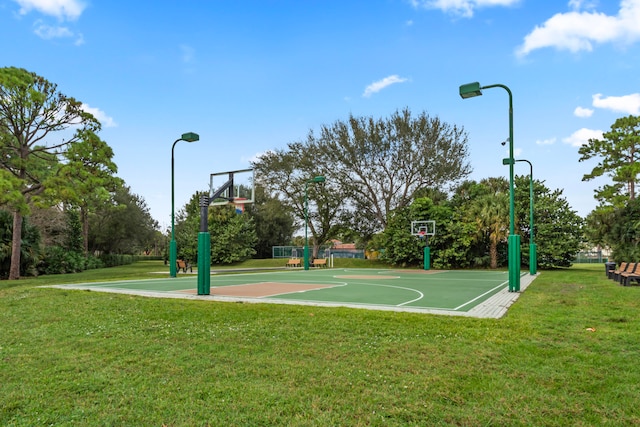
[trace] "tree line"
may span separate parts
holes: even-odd
[[[253,165],[256,171],[256,203],[239,216],[232,207],[210,207],[208,221],[212,236],[211,263],[230,263],[253,257],[271,257],[271,246],[299,243],[299,233],[307,221],[313,251],[335,239],[355,243],[362,249],[376,250],[392,265],[418,265],[421,261],[423,242],[409,234],[412,220],[436,220],[436,235],[429,241],[435,268],[504,267],[508,229],[508,186],[504,178],[487,178],[478,182],[469,180],[468,136],[464,129],[423,112],[415,116],[407,107],[384,118],[350,116],[310,131],[306,137],[260,155]],[[113,254],[165,251],[167,239],[149,213],[143,198],[133,193],[118,176],[111,147],[99,137],[100,123],[75,99],[59,92],[56,85],[22,68],[0,68],[0,276],[14,279],[23,274],[60,271],[59,265],[75,265],[79,269],[99,263],[91,258],[94,253]],[[640,235],[640,218],[634,203],[639,118],[632,116],[618,120],[601,140],[592,140],[580,149],[581,161],[597,156],[603,160],[585,180],[609,175],[614,182],[596,191],[601,205],[587,217],[586,226],[564,199],[561,190],[550,190],[539,180],[534,180],[534,232],[540,268],[569,266],[576,252],[591,243],[613,247],[618,256],[634,257]],[[183,258],[196,260],[199,194],[195,194],[177,216],[176,239]],[[519,175],[515,181],[515,229],[521,235],[523,263],[527,264],[531,232],[529,225],[529,178]],[[324,176],[324,182],[312,181],[315,176]],[[620,241],[629,245],[616,249]]]
[[[98,136],[101,126],[97,119],[83,109],[81,102],[58,91],[57,85],[34,73],[13,66],[0,69],[0,223],[2,239],[0,243],[0,277],[17,280],[21,275],[56,272],[72,272],[101,265],[101,261],[91,258],[94,253],[130,253],[151,245],[157,239],[157,224],[151,217],[143,199],[132,193],[122,180],[116,176],[117,167],[113,161],[113,149]]]
[[[381,258],[393,265],[409,266],[422,264],[424,242],[411,235],[411,221],[432,220],[436,222],[436,235],[429,241],[434,268],[496,268],[506,265],[509,212],[509,186],[505,178],[488,178],[478,182],[466,179],[471,170],[468,160],[467,135],[462,128],[445,123],[425,113],[414,116],[407,108],[384,119],[353,117],[323,126],[317,134],[312,131],[304,140],[291,142],[286,147],[262,154],[254,163],[258,196],[257,203],[247,208],[243,215],[235,215],[232,208],[215,208],[208,218],[213,242],[219,241],[220,247],[211,251],[212,263],[233,262],[253,256],[271,257],[271,246],[295,244],[295,233],[303,229],[307,217],[312,256],[317,256],[320,245],[327,245],[334,239],[356,243],[360,248],[379,253]],[[542,181],[534,180],[536,230],[539,268],[567,267],[584,244],[581,219],[562,196],[562,191],[548,189]],[[194,260],[197,255],[198,194],[194,194],[185,209],[177,215],[178,246],[181,256]],[[518,176],[515,183],[516,211],[516,232],[522,236],[522,262],[528,265],[530,240],[529,177]],[[315,176],[324,176],[323,182],[316,182]],[[222,247],[237,249],[225,253]]]

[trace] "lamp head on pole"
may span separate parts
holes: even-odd
[[[195,133],[191,132],[186,133],[182,134],[181,139],[187,142],[194,142],[199,140],[199,135]]]
[[[312,183],[321,183],[326,181],[326,178],[323,176],[317,176],[313,178],[307,181],[307,182]]]
[[[479,82],[474,82],[472,83],[464,84],[459,87],[459,91],[461,98],[465,99],[482,95],[481,87]]]

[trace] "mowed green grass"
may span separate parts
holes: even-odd
[[[162,264],[138,263],[131,266],[67,275],[0,283],[0,426],[116,426],[343,425],[366,426],[448,425],[634,425],[640,423],[640,356],[639,323],[640,287],[622,287],[606,279],[601,264],[541,273],[502,319],[480,319],[342,308],[212,302],[147,298],[128,295],[40,288],[48,284],[146,278]]]

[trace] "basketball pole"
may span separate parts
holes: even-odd
[[[430,248],[428,244],[428,236],[425,235],[425,244],[426,242],[424,249],[424,270],[430,270]]]
[[[210,246],[210,234],[208,228],[208,209],[210,202],[209,196],[205,195],[201,195],[199,204],[200,206],[200,228],[198,236],[198,252],[197,273],[198,277],[197,292],[198,295],[210,295],[210,255],[211,251]]]

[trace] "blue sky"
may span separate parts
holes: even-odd
[[[416,115],[423,111],[468,131],[473,179],[509,175],[501,160],[509,154],[500,143],[508,137],[508,96],[502,88],[484,90],[484,96],[462,101],[457,91],[461,83],[506,84],[513,92],[515,157],[532,161],[535,176],[552,189],[562,189],[571,207],[584,217],[596,206],[592,190],[608,181],[581,182],[597,162],[578,162],[579,145],[609,129],[618,117],[640,114],[640,0],[582,0],[560,1],[520,0],[180,0],[133,1],[107,0],[0,0],[0,37],[3,41],[1,66],[23,67],[57,84],[60,91],[79,100],[103,122],[101,137],[113,147],[120,177],[147,202],[153,216],[166,228],[170,223],[171,205],[170,164],[172,143],[184,132],[198,132],[201,141],[176,145],[176,210],[183,206],[195,191],[208,189],[209,173],[246,168],[256,155],[304,138],[310,130],[353,115],[385,117],[408,106]],[[516,174],[528,175],[528,164],[517,163]]]

